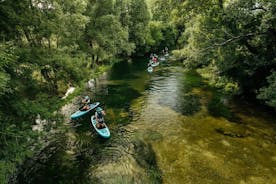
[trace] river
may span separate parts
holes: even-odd
[[[146,61],[142,59],[132,60],[116,63],[111,70],[95,81],[93,88],[88,88],[86,94],[90,95],[95,101],[100,101],[107,113],[106,120],[111,132],[111,138],[106,140],[97,136],[87,116],[76,122],[70,122],[72,126],[64,135],[57,137],[57,141],[51,144],[31,161],[26,163],[21,172],[17,177],[17,183],[107,183],[144,183],[184,184],[210,183],[237,184],[254,183],[259,184],[276,183],[276,142],[275,127],[276,117],[270,112],[239,99],[233,100],[211,87],[195,72],[185,71],[183,67],[170,64],[170,62],[166,62],[154,69],[153,73],[149,74],[146,70]],[[72,113],[76,109],[72,109],[68,113]]]

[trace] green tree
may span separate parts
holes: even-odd
[[[135,43],[136,48],[135,52],[137,53],[135,54],[143,54],[146,50],[146,42],[147,38],[149,35],[149,29],[148,25],[150,20],[150,14],[146,3],[145,0],[131,0],[130,2],[129,13],[130,17],[129,34],[129,41]]]
[[[95,3],[91,3],[87,12],[90,18],[90,21],[86,27],[86,31],[85,40],[90,47],[88,47],[88,53],[90,53],[92,59],[90,65],[92,67],[94,63],[98,64],[105,59],[115,56],[124,52],[129,54],[133,51],[134,45],[128,42],[128,33],[127,28],[122,26],[118,16],[115,15],[114,5],[112,0],[105,0],[103,1],[96,1]]]
[[[271,75],[267,77],[268,85],[265,87],[263,87],[261,88],[257,97],[258,97],[258,99],[264,100],[266,104],[267,104],[272,107],[276,108],[276,94],[275,90],[276,86],[276,72],[272,72],[272,74]]]
[[[116,16],[118,16],[121,23],[123,27],[127,29],[128,31],[130,24],[130,18],[129,11],[130,5],[129,0],[115,0],[114,7],[115,12]]]
[[[275,68],[275,34],[275,4],[271,1],[247,1],[243,0],[235,1],[185,1],[182,11],[187,12],[183,15],[185,22],[185,31],[179,39],[183,44],[182,49],[174,52],[183,59],[186,66],[191,67],[210,67],[215,72],[211,73],[221,86],[229,86],[229,82],[236,86],[240,87],[239,91],[245,94],[248,93],[254,94],[261,87],[266,84],[266,78],[270,73],[271,69]]]
[[[13,67],[15,63],[17,58],[13,44],[14,43],[8,42],[6,43],[0,43],[0,97],[8,92],[10,92],[12,91],[12,87],[10,85],[11,77],[10,73],[12,69],[12,65]]]

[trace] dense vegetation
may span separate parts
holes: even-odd
[[[202,75],[208,77],[211,84],[231,94],[252,95],[274,108],[276,107],[276,72],[274,71],[276,62],[276,5],[275,0],[175,0],[73,0],[1,0],[0,5],[0,119],[1,124],[0,135],[1,160],[0,165],[0,181],[5,181],[8,174],[13,171],[15,164],[19,163],[39,147],[38,138],[47,134],[47,130],[42,132],[32,131],[32,127],[38,114],[42,119],[57,121],[57,117],[53,113],[64,103],[60,98],[70,85],[77,86],[90,75],[99,69],[99,66],[112,64],[113,58],[132,56],[142,56],[152,52],[159,52],[166,46],[170,48],[176,60],[183,61],[184,65],[189,68],[198,69]],[[57,124],[50,124],[53,128]]]
[[[60,122],[59,117],[55,113],[64,103],[61,98],[69,86],[76,86],[102,68],[103,64],[108,65],[112,63],[114,57],[130,56],[137,50],[144,52],[146,43],[150,36],[148,26],[150,18],[149,10],[144,0],[135,1],[111,0],[29,0],[17,0],[11,1],[5,0],[0,2],[0,102],[0,120],[1,124],[0,135],[0,155],[1,159],[0,166],[0,182],[6,181],[9,174],[13,171],[16,164],[21,163],[24,158],[29,156],[41,146],[43,141]],[[33,131],[36,121],[39,116],[45,125],[43,131]]]
[[[173,0],[167,1],[157,0],[154,5],[153,14],[153,18],[156,20],[172,26],[175,33],[175,45],[177,49],[172,53],[180,60],[182,60],[185,66],[191,68],[201,68],[200,72],[209,78],[210,83],[218,87],[231,94],[239,94],[247,96],[256,97],[272,107],[276,108],[276,93],[274,89],[276,82],[275,78],[276,74],[275,70],[276,62],[276,4],[274,0],[207,0],[200,0],[196,1],[188,0],[181,1]]]

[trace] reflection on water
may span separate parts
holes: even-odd
[[[42,152],[45,159],[39,159],[31,166],[26,165],[26,169],[19,178],[27,183],[147,183],[165,183],[169,184],[196,183],[276,183],[275,176],[276,155],[275,138],[275,118],[262,111],[242,102],[238,104],[229,100],[224,96],[208,86],[195,72],[185,72],[181,66],[160,66],[150,75],[146,70],[146,61],[124,62],[116,64],[105,79],[99,80],[95,83],[95,89],[91,90],[90,94],[96,101],[101,101],[107,112],[106,120],[111,130],[111,139],[103,140],[96,135],[89,122],[89,116],[77,122],[82,125],[71,129],[60,142]],[[33,171],[27,170],[34,165],[38,166]]]

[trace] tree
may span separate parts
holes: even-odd
[[[128,42],[128,35],[127,28],[123,27],[120,21],[119,22],[119,17],[114,14],[115,13],[113,4],[113,0],[106,0],[102,1],[97,1],[91,4],[87,12],[88,12],[90,18],[90,22],[86,27],[86,32],[85,39],[87,43],[90,47],[89,47],[88,51],[91,55],[92,60],[90,66],[93,66],[93,63],[99,64],[99,62],[112,56],[114,56],[123,52],[130,54],[133,50],[134,45]]]
[[[276,108],[276,94],[275,90],[276,86],[276,73],[274,70],[271,75],[267,77],[268,85],[266,87],[262,87],[259,91],[257,98],[265,101],[265,103],[272,107]]]
[[[7,42],[5,43],[0,43],[0,98],[1,100],[1,96],[7,93],[12,91],[12,88],[10,84],[12,68],[16,62],[18,56],[16,55],[14,46],[12,42]]]
[[[129,34],[129,41],[135,43],[136,48],[136,52],[137,54],[142,53],[144,53],[146,49],[145,48],[146,41],[149,34],[149,29],[148,25],[150,20],[150,15],[146,2],[143,0],[131,0],[130,5],[129,13],[130,17]]]
[[[180,40],[184,44],[181,50],[176,52],[183,59],[186,66],[195,67],[204,67],[208,66],[214,69],[213,74],[217,76],[217,79],[222,78],[227,79],[224,81],[231,81],[238,84],[240,88],[240,92],[247,93],[253,93],[266,83],[266,78],[269,74],[271,69],[275,68],[275,35],[275,4],[270,1],[247,1],[243,0],[235,1],[214,1],[203,2],[205,1],[186,1],[183,10],[187,12],[183,17],[191,17],[185,20],[185,31]]]
[[[127,29],[128,30],[129,30],[130,22],[130,18],[129,11],[130,5],[128,0],[115,0],[114,7],[115,12],[116,16],[118,16],[121,23],[123,27]]]

